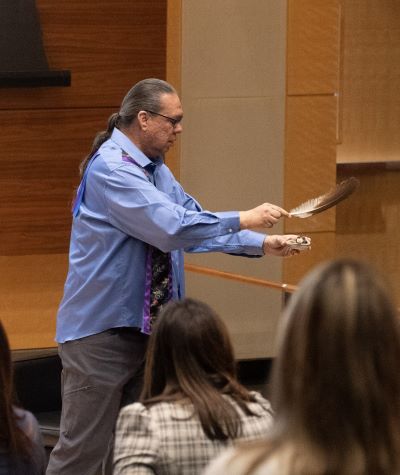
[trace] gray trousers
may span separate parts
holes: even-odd
[[[59,345],[59,353],[63,364],[62,379],[62,409],[59,440],[51,454],[46,475],[94,475],[107,466],[103,473],[110,473],[111,466],[103,461],[112,456],[113,433],[120,407],[136,400],[140,392],[143,376],[143,366],[148,337],[134,329],[123,328],[109,330],[95,335],[67,342]]]

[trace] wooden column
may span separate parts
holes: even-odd
[[[287,52],[287,85],[286,110],[284,203],[287,210],[307,200],[323,194],[336,184],[337,109],[339,86],[341,9],[339,0],[288,0]],[[283,280],[295,285],[301,277],[319,261],[335,256],[335,208],[322,214],[306,219],[293,218],[285,222],[285,233],[307,234],[313,238],[313,250],[295,259],[284,260]]]

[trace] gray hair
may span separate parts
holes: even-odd
[[[163,94],[176,94],[176,90],[167,82],[156,78],[149,78],[138,82],[131,88],[124,98],[122,102],[117,120],[117,126],[129,126],[136,118],[140,110],[147,110],[157,112],[160,110],[160,96]]]
[[[90,159],[97,151],[103,143],[111,137],[112,132],[115,127],[128,127],[137,117],[140,110],[147,110],[155,112],[159,112],[160,108],[160,96],[163,94],[176,94],[176,90],[170,84],[163,80],[154,78],[149,78],[140,81],[133,86],[124,97],[119,112],[112,113],[109,118],[106,130],[98,133],[95,138],[90,153],[84,159],[80,165],[80,174],[82,176]]]

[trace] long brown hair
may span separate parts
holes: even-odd
[[[160,79],[153,78],[149,78],[140,81],[133,86],[124,97],[119,111],[112,114],[108,120],[107,129],[98,133],[95,138],[89,153],[80,164],[80,174],[83,175],[87,165],[90,160],[104,142],[110,138],[114,128],[129,127],[136,118],[139,111],[144,110],[159,112],[160,108],[160,96],[163,94],[171,94],[176,93],[175,89],[168,83]]]
[[[241,425],[237,410],[223,395],[230,395],[247,415],[252,413],[246,404],[255,398],[236,380],[236,366],[232,346],[226,326],[219,316],[205,303],[190,298],[180,301],[170,302],[164,309],[157,322],[150,338],[147,353],[143,390],[140,399],[146,406],[165,401],[190,401],[201,422],[205,434],[211,439],[225,440],[240,435]]]
[[[31,459],[33,450],[32,443],[25,433],[19,427],[17,423],[17,418],[14,410],[15,404],[15,395],[13,381],[13,372],[10,349],[8,339],[2,324],[0,320],[0,448],[5,451],[10,456],[12,463],[16,466],[23,462],[27,462]]]
[[[400,359],[400,331],[399,316],[385,284],[375,271],[364,263],[349,259],[340,259],[320,266],[307,276],[291,299],[284,313],[277,359],[273,369],[272,384],[272,405],[277,413],[270,445],[265,447],[265,453],[271,452],[271,447],[285,448],[292,447],[292,466],[288,473],[299,475],[351,474],[392,475],[400,473],[400,379],[398,370]]]

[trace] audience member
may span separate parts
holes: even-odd
[[[45,455],[37,422],[33,415],[29,412],[18,407],[15,403],[11,355],[8,340],[3,326],[0,320],[0,475],[40,475],[45,473]]]
[[[400,357],[400,334],[398,313],[381,279],[365,264],[343,258],[320,266],[303,281],[287,307],[281,331],[278,357],[273,372],[271,403],[275,411],[274,425],[267,440],[241,449],[227,451],[208,468],[206,475],[226,474],[233,475],[392,475],[400,474],[400,380],[398,372]]]
[[[121,409],[117,425],[114,452],[114,474],[163,474],[179,475],[200,473],[208,462],[236,439],[249,440],[265,437],[272,421],[270,404],[259,393],[247,391],[236,379],[234,354],[226,327],[218,315],[207,304],[191,299],[168,303],[160,316],[150,337],[145,369],[144,385],[140,401]]]

